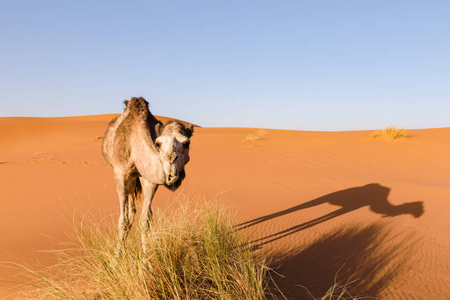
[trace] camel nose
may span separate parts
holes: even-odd
[[[176,153],[174,152],[166,154],[166,158],[165,156],[166,160],[170,163],[173,163],[177,158],[178,157]]]

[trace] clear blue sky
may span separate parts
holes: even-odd
[[[450,127],[450,1],[397,1],[393,0],[267,1],[224,0],[142,1],[40,1],[2,0],[0,6],[0,116],[62,116],[117,113],[123,109],[123,100],[135,96],[144,96],[150,103],[153,114],[183,119],[204,126],[256,127],[304,130],[343,130],[374,129],[389,125],[404,126],[408,128]]]

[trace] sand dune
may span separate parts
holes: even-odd
[[[201,201],[205,198],[215,198],[236,211],[238,228],[246,233],[257,247],[272,259],[272,266],[286,278],[274,278],[288,299],[308,299],[304,286],[315,296],[323,295],[337,277],[342,282],[357,280],[348,287],[353,294],[372,296],[378,299],[450,299],[450,241],[448,236],[450,205],[450,128],[411,130],[408,139],[393,141],[371,139],[369,131],[337,132],[312,132],[231,128],[196,128],[191,145],[191,162],[186,166],[187,177],[180,191],[174,193],[161,188],[156,195],[153,206],[163,208],[171,204],[177,195],[184,195],[192,201]],[[29,264],[35,268],[52,264],[51,256],[38,250],[53,249],[59,242],[69,241],[74,211],[89,211],[99,217],[118,213],[118,202],[113,181],[112,169],[101,156],[101,138],[113,115],[62,118],[0,118],[0,204],[0,260]],[[5,264],[0,264],[0,280],[7,281],[19,280],[18,270]],[[14,298],[15,292],[4,287],[0,291],[0,298]],[[259,139],[253,141],[245,140],[251,134],[259,134]]]

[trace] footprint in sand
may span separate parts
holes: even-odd
[[[35,152],[37,153],[33,153],[33,157],[25,160],[26,161],[30,161],[36,163],[48,163],[52,164],[73,165],[82,165],[91,166],[96,165],[96,162],[88,161],[77,161],[65,160],[61,159],[61,155],[57,154],[53,154],[41,152]]]

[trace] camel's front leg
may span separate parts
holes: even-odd
[[[146,241],[151,220],[152,216],[151,204],[154,196],[158,187],[158,185],[150,182],[142,177],[140,179],[143,190],[143,195],[144,199],[143,204],[140,220],[142,240],[142,245],[145,253],[146,251]]]
[[[129,186],[130,185],[125,175],[121,172],[115,172],[114,177],[120,205],[120,214],[118,224],[118,232],[120,241],[124,244],[126,240],[131,226],[130,219],[130,214],[129,210],[130,208],[129,201],[129,197],[130,193]]]
[[[134,222],[136,211],[135,200],[140,200],[135,197],[138,196],[135,191],[138,178],[135,177],[131,177],[133,178],[130,178],[127,190],[128,190],[128,214],[129,228],[130,230]]]

